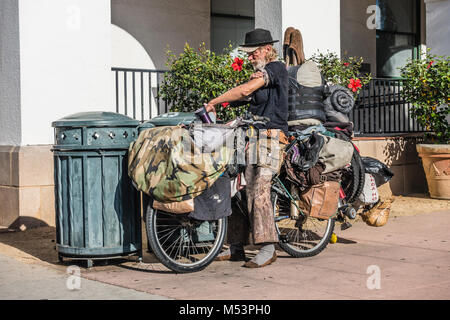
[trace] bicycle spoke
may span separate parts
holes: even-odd
[[[153,215],[148,216],[152,222],[150,223],[151,229],[147,229],[148,234],[151,234],[156,241],[154,250],[156,255],[164,265],[175,271],[187,272],[193,271],[197,268],[202,268],[213,259],[212,253],[217,251],[221,245],[224,235],[224,228],[218,229],[222,226],[222,220],[206,222],[189,218],[187,215],[169,215],[155,210]]]
[[[286,219],[276,220],[276,227],[279,234],[282,235],[286,242],[282,242],[279,244],[283,247],[288,247],[288,249],[297,255],[302,256],[306,255],[306,252],[312,252],[318,247],[323,245],[323,239],[328,233],[330,220],[322,220],[308,216],[299,221],[290,218],[290,211],[291,201],[284,196],[279,196],[278,194],[274,194],[274,217],[286,216]]]
[[[173,247],[168,255],[170,256],[168,257],[172,257],[172,253],[174,249],[176,246],[176,244],[181,237],[182,239],[182,235],[180,233],[180,235],[167,249],[168,252],[169,248],[173,246]]]
[[[170,240],[170,238],[174,233],[177,229],[173,230],[170,234],[168,234],[166,239],[161,245],[161,247],[163,247],[165,243],[166,243],[169,238]],[[159,239],[159,242],[161,239],[163,238]],[[181,228],[180,226],[178,229]]]

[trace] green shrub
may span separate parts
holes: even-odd
[[[237,57],[232,57],[231,52],[233,48],[231,45],[224,50],[222,54],[216,54],[206,48],[204,43],[196,50],[186,43],[183,51],[178,57],[171,51],[166,52],[168,59],[166,64],[169,68],[169,72],[165,76],[159,91],[159,96],[171,106],[171,111],[186,112],[192,112],[199,108],[205,103],[234,87],[248,81],[253,69],[247,58],[240,53]],[[226,121],[233,119],[244,111],[249,105],[236,108],[225,108],[219,105],[216,108],[218,119]]]
[[[429,53],[429,48],[426,53],[423,53],[421,59],[409,59],[407,64],[402,68],[400,68],[402,77],[404,78],[402,95],[407,102],[411,103],[412,107],[412,116],[416,118],[419,124],[427,130],[433,131],[433,133],[427,135],[431,142],[448,144],[450,141],[450,132],[447,118],[450,113],[449,103],[450,101],[450,61],[449,57],[433,55]]]
[[[328,53],[323,53],[319,52],[313,55],[311,59],[312,60],[317,63],[322,73],[325,80],[329,83],[335,85],[339,85],[351,89],[356,99],[363,86],[370,82],[371,76],[370,74],[359,76],[359,70],[364,59],[360,57],[348,57],[340,59],[335,52],[326,51]]]

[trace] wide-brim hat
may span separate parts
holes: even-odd
[[[279,41],[280,40],[273,40],[273,39],[269,30],[261,29],[262,28],[258,28],[254,30],[246,33],[245,38],[245,43],[240,46],[239,49],[240,50],[247,52],[252,52],[254,51],[261,46],[269,44],[272,44]]]

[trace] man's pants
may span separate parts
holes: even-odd
[[[245,170],[246,190],[248,219],[239,208],[233,207],[233,211],[232,215],[228,217],[228,230],[227,237],[228,243],[259,244],[269,242],[278,242],[279,240],[276,230],[273,212],[273,205],[271,199],[271,182],[273,175],[279,172],[283,159],[284,144],[276,144],[279,163],[278,161],[275,166],[248,165]],[[269,150],[273,155],[275,150]],[[238,203],[242,206],[244,204]]]
[[[228,243],[257,244],[268,242],[277,242],[279,241],[275,226],[273,211],[273,205],[270,198],[271,188],[271,181],[273,174],[273,170],[267,168],[250,165],[245,169],[247,206],[248,214],[248,218],[237,208],[233,208],[233,214],[228,217]],[[245,205],[241,203],[238,205]]]

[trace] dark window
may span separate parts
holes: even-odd
[[[386,78],[399,77],[400,73],[399,68],[405,65],[408,58],[413,58],[417,57],[419,43],[420,17],[419,13],[420,9],[420,5],[419,0],[377,0],[378,9],[377,14],[376,47],[377,59],[377,76]]]
[[[221,53],[224,48],[227,47],[230,42],[235,47],[236,47],[244,42],[245,33],[254,29],[255,24],[254,9],[254,0],[211,0],[211,50],[217,53]]]

